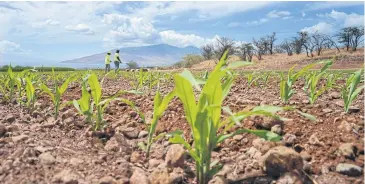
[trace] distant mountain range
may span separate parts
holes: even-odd
[[[147,67],[148,66],[162,66],[171,65],[181,60],[184,55],[189,54],[200,54],[200,49],[196,47],[190,46],[182,48],[177,47],[166,44],[160,44],[158,45],[145,46],[137,47],[128,47],[119,49],[120,51],[120,57],[123,63],[133,61],[137,62],[139,66]],[[60,63],[69,63],[80,64],[93,65],[97,64],[102,66],[104,63],[104,59],[107,52],[101,53],[83,57],[70,60],[63,61]],[[111,58],[113,62],[114,56],[115,50],[111,50]]]

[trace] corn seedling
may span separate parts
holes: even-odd
[[[253,73],[249,73],[246,75],[247,79],[248,88],[249,88],[253,85],[251,84],[257,85],[256,80],[257,82],[257,78],[254,78],[254,74]]]
[[[26,90],[27,102],[27,106],[30,112],[33,112],[36,99],[35,89],[33,85],[32,80],[28,77],[26,77]]]
[[[323,64],[324,62],[323,60],[322,62],[314,63],[307,65],[296,73],[294,71],[294,67],[295,69],[296,65],[289,69],[287,76],[286,78],[283,73],[281,73],[280,92],[280,96],[283,102],[286,104],[295,92],[295,91],[293,88],[293,86],[297,79],[303,75],[310,69],[317,65],[318,64]]]
[[[153,139],[153,135],[155,132],[155,131],[158,121],[163,114],[167,107],[168,107],[168,103],[173,99],[175,95],[175,91],[173,91],[168,94],[162,99],[161,95],[159,91],[157,91],[155,97],[154,96],[154,101],[153,118],[151,123],[148,129],[148,139],[146,152],[146,156],[149,157],[149,155],[152,143],[154,142]],[[159,138],[155,138],[156,141]]]
[[[342,89],[342,97],[344,100],[344,107],[346,114],[349,110],[350,106],[354,100],[359,94],[364,87],[364,85],[357,87],[360,82],[361,78],[362,70],[358,70],[348,78],[346,82],[344,87]]]
[[[224,67],[222,66],[226,65],[226,51],[225,53],[209,76],[202,90],[199,83],[188,70],[174,76],[175,82],[176,96],[182,101],[186,119],[192,131],[194,147],[187,143],[181,135],[174,135],[169,141],[173,143],[182,144],[195,161],[196,167],[196,173],[199,184],[206,184],[209,180],[221,167],[217,162],[211,162],[211,154],[213,149],[220,143],[231,136],[245,132],[254,134],[267,139],[277,141],[281,138],[278,135],[269,131],[261,130],[257,130],[241,129],[229,134],[219,133],[219,129],[230,124],[233,121],[237,123],[241,120],[250,115],[258,114],[263,115],[269,115],[273,116],[272,112],[261,109],[250,111],[246,111],[234,114],[226,121],[221,122],[220,118],[222,109],[228,109],[222,107],[223,100],[227,95],[235,78],[230,69],[251,64],[247,62],[236,62]],[[193,87],[200,92],[198,103],[196,103],[195,95],[193,91]]]
[[[56,76],[54,71],[52,68],[52,73],[54,80],[54,87],[53,91],[46,86],[45,84],[41,84],[40,87],[41,91],[42,90],[50,96],[52,101],[54,105],[54,116],[56,120],[58,117],[61,98],[63,94],[66,90],[68,86],[69,83],[74,80],[73,77],[67,78],[61,86],[59,86],[57,85]]]
[[[328,89],[326,88],[328,87],[324,86],[318,89],[318,83],[322,77],[325,73],[326,70],[332,65],[332,61],[328,61],[330,62],[325,63],[320,72],[314,72],[310,75],[308,82],[308,89],[307,91],[310,103],[313,104],[318,98],[320,96]]]

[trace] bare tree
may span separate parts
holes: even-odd
[[[318,31],[316,31],[316,32],[312,34],[311,39],[312,37],[312,42],[314,43],[317,54],[319,56],[326,45],[331,45],[332,41],[328,38],[330,37],[324,34],[318,33]]]
[[[274,45],[275,40],[276,42],[276,34],[274,31],[271,35],[267,36],[266,41],[266,48],[268,52],[269,50],[270,55],[274,54],[273,53]]]
[[[242,44],[237,49],[237,54],[239,55],[242,60],[251,62],[252,61],[252,57],[254,53],[254,48],[251,43],[244,43]]]
[[[208,44],[201,47],[201,49],[202,57],[203,55],[204,59],[209,60],[213,58],[214,54],[214,46],[212,44]]]
[[[296,37],[294,37],[292,42],[293,50],[296,54],[300,54],[302,51],[303,45],[302,41],[303,42],[300,38]]]
[[[255,52],[258,59],[259,60],[263,59],[262,58],[262,55],[264,55],[266,51],[267,47],[267,43],[264,38],[262,38],[258,40],[253,39],[253,44],[255,47]]]
[[[285,51],[288,55],[289,56],[291,56],[293,53],[293,45],[295,45],[291,42],[287,40],[285,40],[280,44],[280,48]]]
[[[227,55],[227,58],[230,54],[231,56],[234,52],[234,41],[232,39],[225,37],[219,37],[221,38],[217,38],[216,41],[215,54],[218,59],[220,59],[223,55],[226,50],[229,49],[229,51]]]
[[[309,32],[300,32],[298,33],[300,38],[302,42],[302,44],[306,51],[307,57],[309,57],[309,52],[312,58],[313,56],[313,52],[315,48],[315,46],[316,46],[311,37],[308,33]]]

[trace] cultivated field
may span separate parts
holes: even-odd
[[[193,67],[192,74],[188,70],[175,72],[167,71],[120,71],[117,75],[113,71],[106,75],[101,71],[43,72],[9,72],[0,73],[1,94],[0,115],[0,183],[101,183],[105,184],[124,183],[138,184],[193,183],[255,183],[266,184],[275,183],[288,184],[297,183],[340,184],[364,183],[364,115],[363,71],[359,70],[363,64],[363,55],[346,55],[337,57],[320,58],[313,65],[313,60],[288,61],[284,63],[278,61],[270,64],[232,62],[228,64],[223,60],[213,67]],[[295,63],[299,63],[295,70],[289,70]]]

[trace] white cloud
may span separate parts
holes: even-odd
[[[303,18],[304,17],[306,16],[306,13],[304,12],[301,13]]]
[[[288,11],[280,11],[274,10],[267,13],[265,18],[262,18],[258,20],[246,22],[246,24],[251,25],[258,25],[263,24],[267,22],[272,19],[278,18],[282,18],[284,20],[292,18],[290,15],[292,14]]]
[[[103,20],[103,22],[107,24],[112,24],[115,28],[109,31],[108,34],[104,36],[104,45],[107,47],[117,47],[136,46],[139,44],[143,45],[144,44],[152,43],[157,40],[158,36],[158,31],[156,30],[151,22],[140,17],[128,17],[124,15],[118,14],[105,14]]]
[[[10,41],[6,40],[2,40],[1,42],[0,40],[0,53],[22,53],[27,52],[21,48],[20,45]]]
[[[362,1],[356,1],[358,2],[352,1],[346,1],[340,2],[329,1],[325,2],[315,2],[307,4],[305,10],[308,11],[312,11],[325,9],[336,8],[347,7],[356,6],[360,6],[358,5],[364,6],[364,2]]]
[[[91,27],[86,24],[79,24],[75,25],[69,25],[65,26],[65,29],[68,31],[74,32],[87,35],[93,35],[95,33],[92,29]]]
[[[219,37],[220,36],[216,35],[213,38],[209,39],[203,38],[194,34],[180,34],[172,30],[166,30],[168,31],[163,31],[159,33],[162,43],[167,43],[165,44],[173,45],[179,47],[193,46],[200,47],[208,43],[212,43],[215,39]]]
[[[269,19],[265,18],[261,18],[261,19],[257,21],[252,21],[246,23],[249,25],[259,25],[265,23],[269,21]]]
[[[37,28],[44,28],[46,26],[55,26],[60,24],[60,22],[56,20],[48,19],[47,20],[39,22],[36,22],[32,24],[32,27]]]
[[[330,34],[334,32],[334,30],[333,25],[325,22],[321,22],[315,25],[310,27],[306,27],[300,30],[302,31],[305,32],[303,31],[310,33],[314,33],[318,31],[318,33],[326,34]]]
[[[227,16],[236,13],[241,12],[245,12],[268,6],[274,2],[263,2],[265,1],[257,2],[208,2],[210,3],[204,2],[195,2],[187,1],[185,2],[150,2],[146,3],[146,6],[142,7],[134,8],[130,7],[129,9],[133,16],[143,17],[147,19],[152,19],[158,16],[163,15],[176,15],[180,13],[192,12],[197,14],[195,21],[212,19]],[[221,9],[224,7],[224,10]]]
[[[267,15],[268,18],[277,18],[289,16],[291,13],[288,11],[280,11],[272,10],[274,11],[270,11]]]
[[[316,16],[322,17],[331,18],[338,22],[339,24],[345,26],[343,27],[358,26],[363,26],[364,24],[364,15],[360,15],[355,13],[347,14],[343,12],[340,12],[333,10],[332,9],[331,13],[323,14],[319,14]]]

